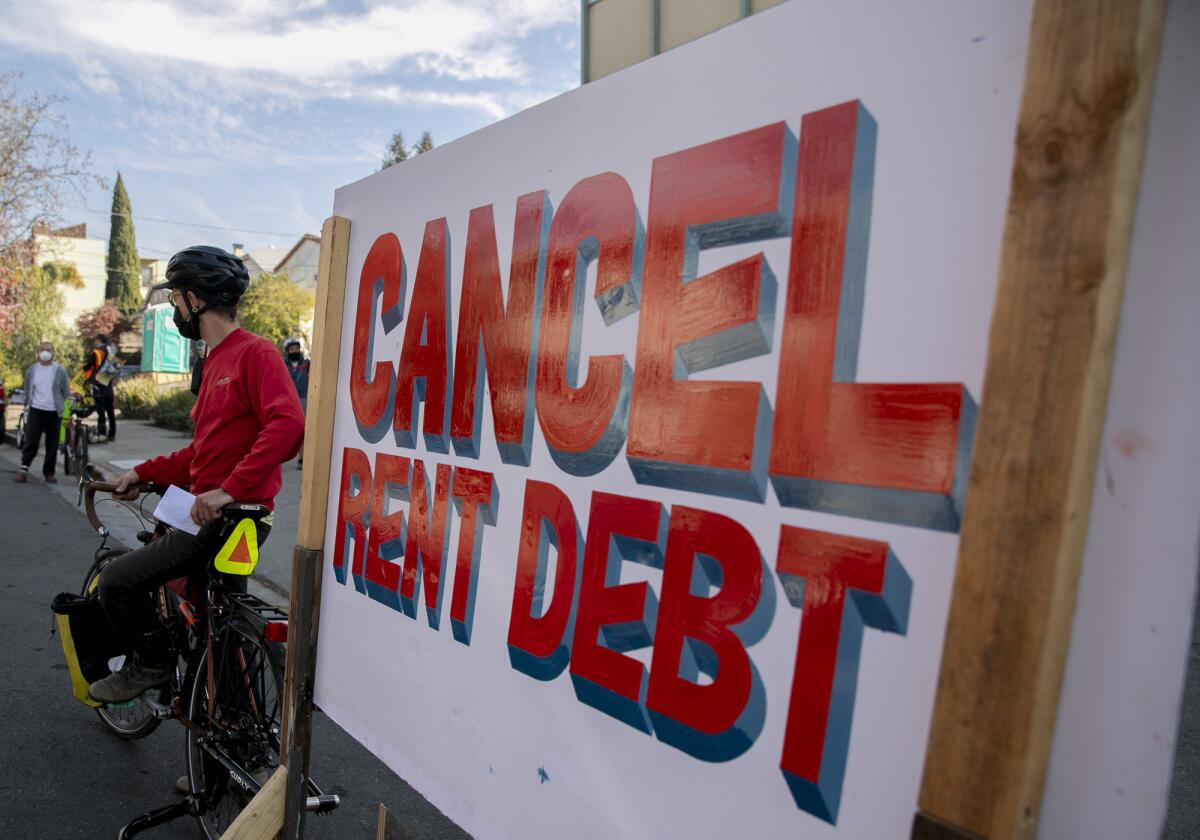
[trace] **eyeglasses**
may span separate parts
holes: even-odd
[[[178,305],[183,299],[182,291],[172,290],[167,294],[167,301],[173,305]]]

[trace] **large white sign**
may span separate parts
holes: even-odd
[[[819,3],[794,0],[694,43],[580,89],[338,191],[334,211],[351,220],[322,600],[317,704],[476,837],[907,837],[915,808],[946,619],[1008,187],[1031,4]]]

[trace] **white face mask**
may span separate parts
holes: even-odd
[[[39,352],[39,359],[43,362],[47,362],[51,361],[52,357],[52,352],[44,350]]]

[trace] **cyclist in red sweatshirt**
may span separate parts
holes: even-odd
[[[191,414],[196,426],[192,443],[176,452],[146,461],[121,476],[114,496],[136,499],[138,482],[187,487],[197,497],[189,515],[201,529],[196,536],[178,529],[109,563],[99,578],[99,598],[107,618],[131,654],[122,669],[89,686],[89,697],[100,703],[123,703],[168,680],[173,670],[168,636],[155,611],[151,593],[165,582],[203,569],[217,551],[221,508],[234,502],[271,506],[282,484],[280,464],[296,456],[303,439],[304,418],[294,385],[274,344],[236,327],[236,305],[249,284],[243,261],[219,248],[197,246],[180,251],[168,263],[166,282],[154,287],[170,289],[175,322],[184,338],[204,340],[208,348],[199,395]],[[258,539],[261,544],[270,526],[269,517],[258,524]]]

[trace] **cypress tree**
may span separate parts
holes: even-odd
[[[113,196],[107,263],[108,276],[104,298],[113,300],[123,315],[128,316],[140,310],[143,304],[140,286],[140,266],[136,246],[136,239],[132,217],[131,204],[119,171]]]

